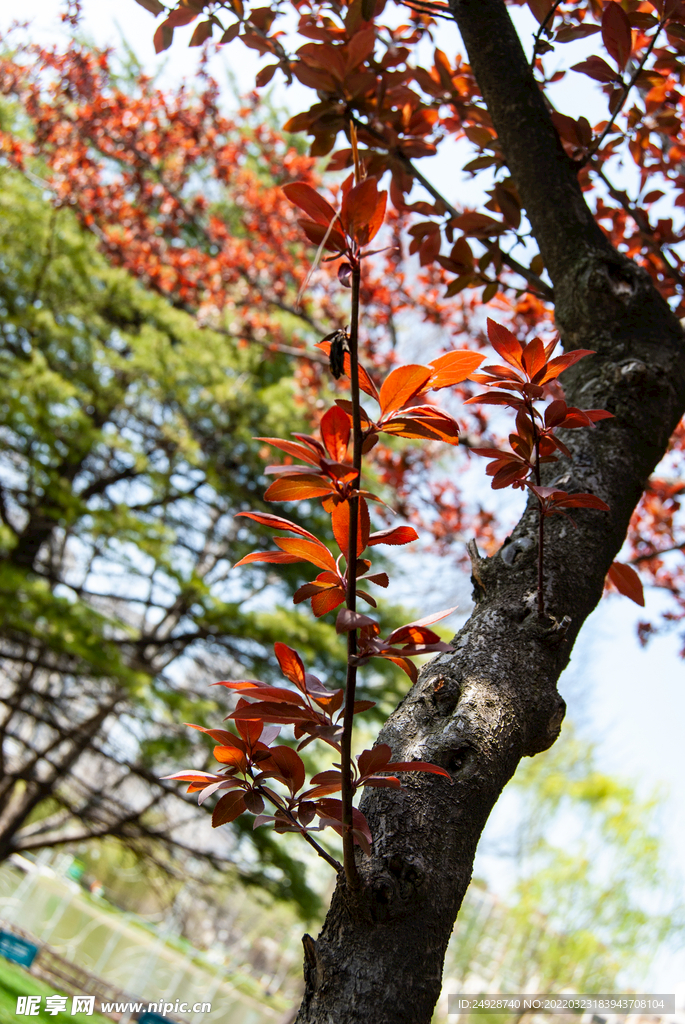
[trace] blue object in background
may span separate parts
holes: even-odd
[[[166,1017],[154,1012],[145,1011],[138,1019],[139,1024],[173,1024],[170,1018]]]
[[[25,967],[31,966],[38,952],[39,947],[7,931],[0,931],[0,954],[8,960],[19,964]]]

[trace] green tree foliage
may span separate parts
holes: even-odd
[[[15,171],[0,166],[0,476],[0,654],[3,666],[0,844],[3,853],[111,833],[129,842],[184,841],[198,812],[154,778],[193,748],[197,764],[209,755],[199,735],[196,743],[178,723],[216,717],[218,706],[206,683],[227,675],[271,673],[272,641],[286,625],[313,662],[336,659],[330,628],[297,611],[274,607],[276,577],[258,568],[226,581],[230,564],[266,539],[232,514],[260,502],[262,462],[253,436],[301,427],[289,362],[283,354],[265,359],[263,350],[238,346],[230,334],[198,328],[192,318],[106,263],[68,209],[54,208],[37,186]],[[231,855],[231,837],[203,849],[218,860]],[[260,842],[260,853],[273,860],[271,844]],[[279,868],[293,868],[287,856],[279,855]]]

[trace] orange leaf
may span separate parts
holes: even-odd
[[[335,491],[334,485],[318,476],[308,475],[295,479],[279,479],[270,485],[264,495],[265,499],[272,501],[297,501],[317,497],[321,497]]]
[[[498,354],[508,363],[519,370],[523,368],[522,359],[523,347],[516,337],[505,327],[488,318],[487,323],[488,336],[491,344]]]
[[[428,387],[432,390],[436,390],[462,382],[482,363],[484,356],[478,353],[467,351],[457,351],[444,354],[430,363],[433,373],[428,383]]]
[[[334,406],[323,416],[320,426],[322,439],[331,458],[339,462],[345,462],[346,458],[351,430],[351,426],[349,418],[339,406]]]
[[[374,383],[360,363],[359,368],[359,387],[366,393],[377,400],[379,397],[378,391]],[[349,352],[344,352],[344,373],[349,379],[351,366]],[[319,348],[327,355],[330,355],[331,341],[322,341],[315,346]],[[336,400],[336,404],[345,409],[349,407],[351,415],[351,403],[346,400]],[[364,418],[370,422],[370,418],[362,409],[362,426],[364,427]]]
[[[337,504],[332,513],[332,526],[335,538],[342,553],[347,560],[349,552],[349,541],[350,505],[349,500]],[[368,545],[370,532],[370,523],[368,505],[364,498],[359,498],[359,508],[357,530],[357,548],[356,557],[358,558]]]
[[[275,542],[283,551],[296,556],[321,568],[336,572],[336,562],[332,554],[324,544],[316,539],[312,541],[305,539],[276,537]]]
[[[284,564],[293,563],[306,560],[299,556],[282,552],[252,552],[244,557],[233,565],[233,569],[239,566],[256,562],[279,563]]]
[[[316,617],[320,617],[335,609],[345,600],[345,594],[342,588],[332,588],[315,595],[311,598],[312,611]]]
[[[305,679],[305,670],[301,659],[297,652],[281,642],[274,643],[274,650],[283,674],[303,692],[306,692]]]
[[[643,586],[638,573],[629,565],[614,561],[609,570],[607,577],[620,593],[642,607],[645,605]]]
[[[523,367],[532,379],[544,367],[546,362],[544,345],[539,338],[535,338],[523,349],[522,356]]]
[[[433,373],[432,368],[418,364],[408,364],[392,371],[384,381],[381,387],[379,399],[382,415],[384,416],[404,406],[407,401],[420,392]]]
[[[231,765],[243,772],[247,770],[247,761],[245,753],[232,746],[216,746],[213,751],[215,759],[221,763]]]
[[[287,520],[272,514],[267,513],[239,512],[233,518],[244,517],[252,519],[261,524],[275,529],[286,530],[308,538],[312,540],[316,539],[313,534],[301,527]]]

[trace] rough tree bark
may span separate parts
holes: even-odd
[[[568,491],[592,491],[611,505],[610,513],[574,509],[577,530],[563,517],[548,519],[545,569],[548,621],[540,623],[535,612],[536,558],[536,514],[530,504],[508,542],[495,557],[481,560],[473,551],[474,612],[455,640],[456,652],[435,658],[388,721],[378,739],[391,745],[396,760],[428,759],[450,770],[452,781],[418,773],[405,781],[406,790],[368,790],[361,805],[374,835],[373,856],[356,855],[364,892],[353,901],[340,878],[323,929],[316,941],[305,936],[305,993],[296,1024],[428,1024],[440,990],[444,953],[470,877],[477,843],[492,808],[522,758],[547,750],[557,738],[566,706],[555,688],[581,626],[601,597],[605,575],[623,542],[632,512],[685,409],[685,347],[680,324],[643,271],[611,247],[584,201],[573,164],[564,153],[505,6],[503,0],[452,0],[452,10],[554,287],[557,323],[566,350],[582,347],[597,351],[563,376],[569,404],[609,409],[616,417],[591,430],[570,432],[564,439],[574,456],[549,468],[544,480]]]

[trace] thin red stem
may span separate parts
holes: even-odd
[[[357,668],[350,660],[357,654],[357,629],[348,631],[348,655],[343,732],[341,746],[342,784],[343,862],[347,882],[351,889],[358,889],[360,882],[354,856],[354,838],[352,834],[353,814],[353,781],[351,757],[351,748]],[[355,261],[352,272],[351,319],[349,341],[351,393],[353,424],[353,464],[357,472],[355,488],[359,489],[361,485],[362,445],[363,441],[361,423],[358,352],[359,326],[359,305],[361,270],[360,263]],[[347,558],[347,609],[356,612],[356,582],[357,540],[359,517],[359,496],[350,498],[349,543]]]

